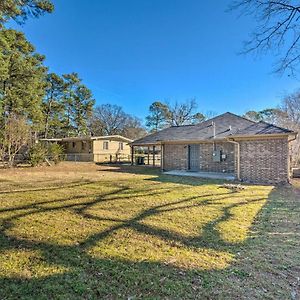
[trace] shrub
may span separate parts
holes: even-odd
[[[57,144],[50,144],[48,148],[48,154],[51,160],[56,164],[57,164],[64,159],[63,158],[64,149],[61,145]]]
[[[37,166],[43,163],[44,162],[47,155],[47,150],[45,146],[40,143],[37,143],[32,146],[29,151],[29,161],[32,166]]]

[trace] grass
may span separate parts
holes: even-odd
[[[10,170],[1,170],[0,182],[0,299],[196,299],[298,299],[300,295],[300,229],[299,182],[295,182],[295,187],[247,186],[245,190],[235,192],[221,186],[223,182],[161,175],[158,170],[144,168],[98,166],[86,163],[64,163],[56,167]]]

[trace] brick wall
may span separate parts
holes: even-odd
[[[220,162],[213,162],[213,154],[214,148],[213,143],[204,143],[200,144],[200,159],[199,164],[200,162],[199,171],[209,172],[230,173],[235,173],[235,159],[234,144],[226,142],[219,142],[215,144],[215,150],[221,150],[221,153],[226,155],[226,158]]]
[[[239,140],[240,146],[240,175],[242,180],[246,182],[259,183],[268,183],[273,184],[280,183],[284,183],[288,181],[288,163],[289,155],[287,138],[279,139],[244,140]],[[226,156],[226,160],[219,162],[214,162],[212,154],[214,149],[212,143],[200,143],[199,171],[210,172],[234,173],[236,176],[237,156],[237,146],[231,143],[225,142],[218,142],[215,149],[220,149]],[[164,170],[188,170],[188,145],[182,145],[166,144],[164,147]]]
[[[235,173],[235,161],[234,146],[233,144],[224,142],[225,143],[216,143],[216,149],[221,150],[223,154],[226,154],[226,159],[220,162],[213,162],[213,151],[214,150],[213,143],[201,143],[199,149],[199,171],[210,172]],[[184,145],[166,144],[164,147],[164,169],[167,170],[188,170],[188,145]]]
[[[167,170],[187,170],[188,166],[188,149],[187,145],[180,145],[182,144],[175,145],[167,144],[165,145],[164,146],[163,152],[164,158],[164,169]]]
[[[244,141],[239,141],[240,145],[240,171],[241,179],[248,182],[259,183],[284,183],[288,181],[288,158],[289,160],[288,142],[287,138],[282,138],[280,139],[252,140]]]

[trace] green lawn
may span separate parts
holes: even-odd
[[[300,295],[300,195],[295,187],[246,186],[245,190],[234,192],[222,186],[222,182],[160,175],[158,170],[143,168],[98,166],[86,163],[64,163],[56,167],[10,170],[0,170],[0,299],[199,299],[298,299]]]

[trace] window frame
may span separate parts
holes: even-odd
[[[103,141],[103,150],[109,150],[109,142],[107,141]]]

